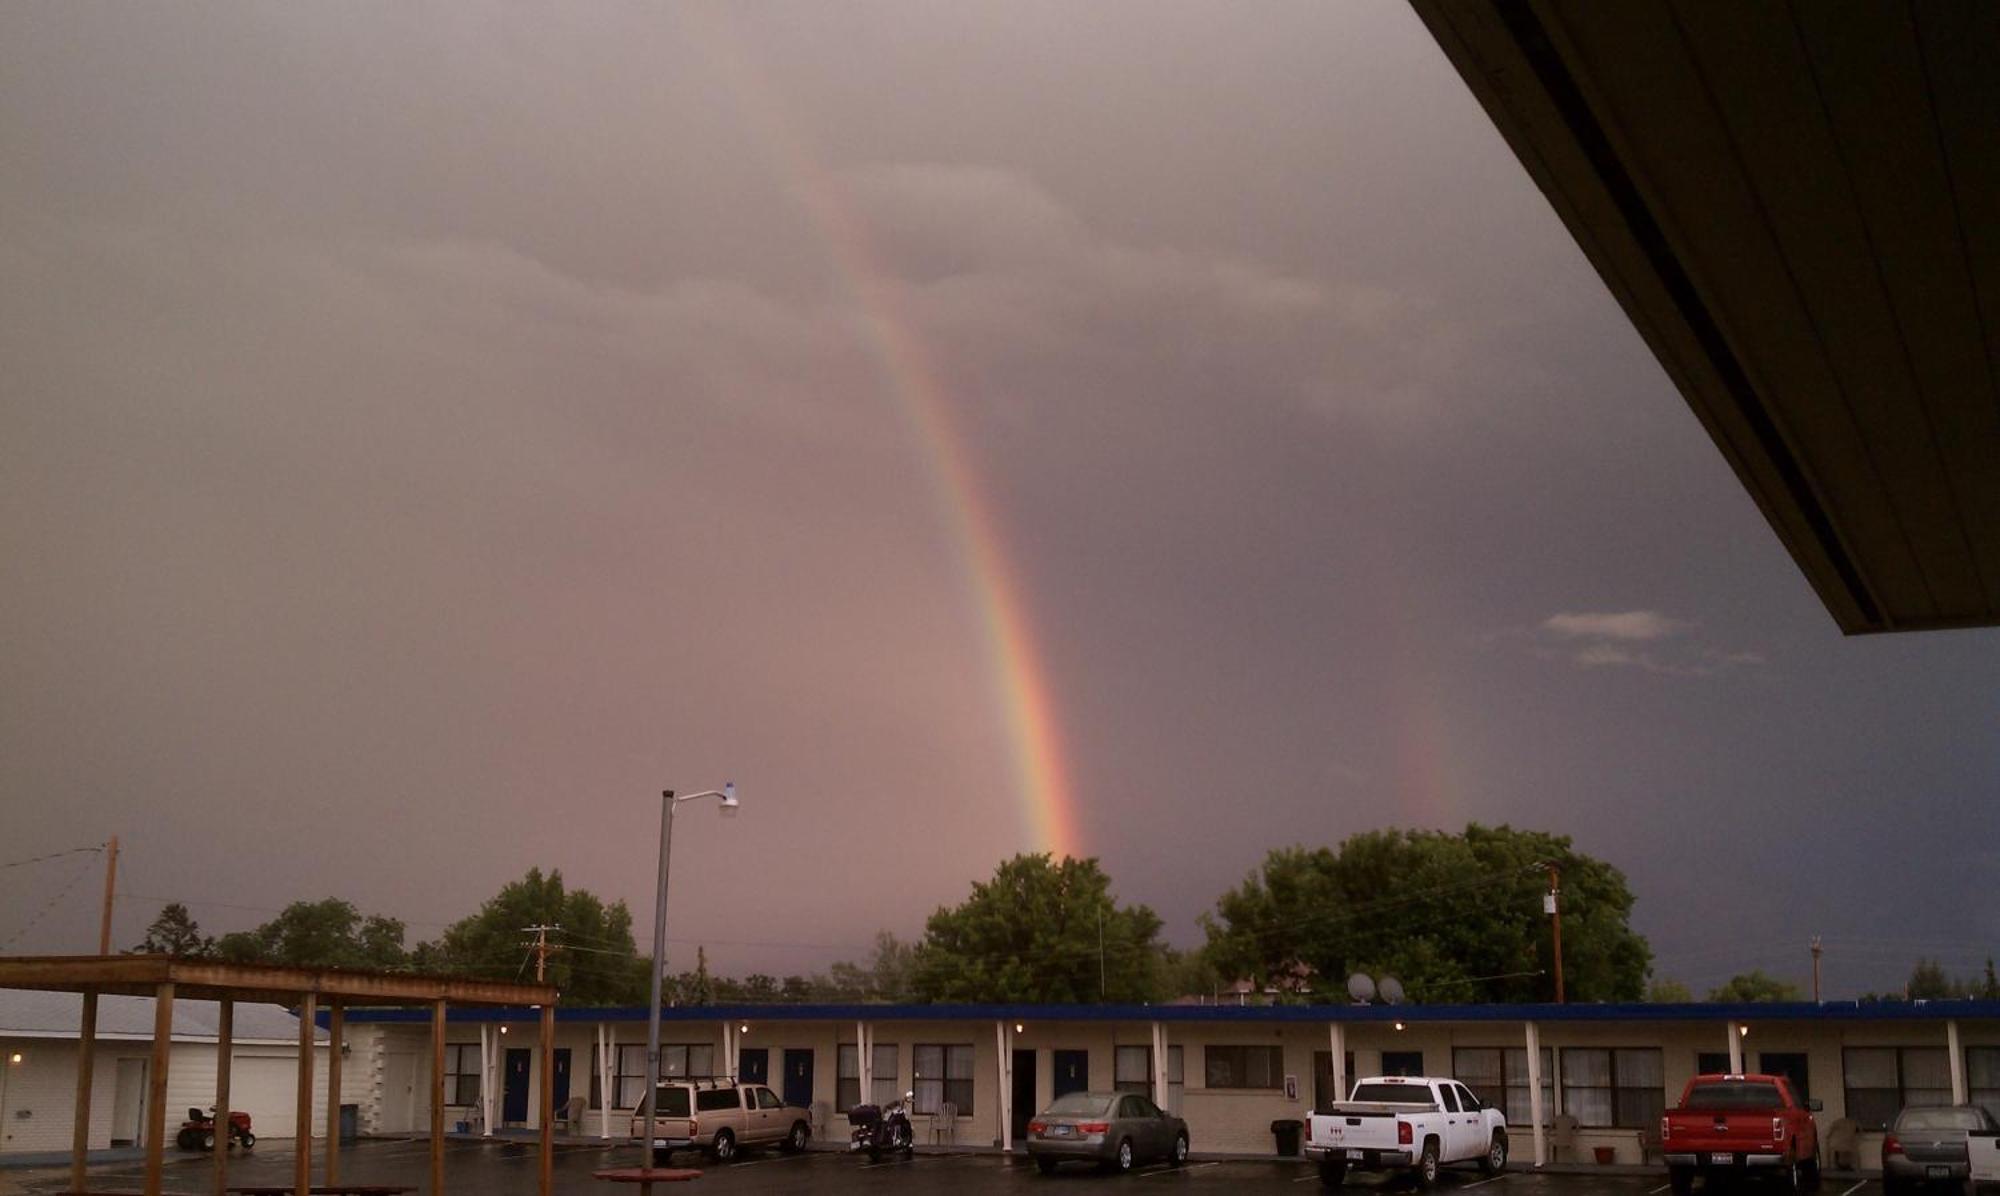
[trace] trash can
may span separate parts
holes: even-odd
[[[1297,1156],[1300,1152],[1300,1147],[1304,1123],[1297,1119],[1279,1119],[1271,1122],[1271,1129],[1276,1141],[1276,1153],[1281,1156]]]
[[[339,1108],[338,1130],[341,1142],[348,1143],[356,1141],[358,1136],[359,1104],[342,1104]]]

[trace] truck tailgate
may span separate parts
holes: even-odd
[[[1396,1150],[1399,1146],[1397,1123],[1401,1117],[1421,1116],[1431,1111],[1431,1106],[1412,1104],[1339,1103],[1313,1115],[1311,1141],[1317,1147],[1380,1150]]]

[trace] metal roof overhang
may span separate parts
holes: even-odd
[[[401,1005],[424,1004],[529,1006],[556,1003],[557,993],[553,987],[447,977],[240,964],[157,955],[0,957],[0,988],[154,996],[163,984],[174,984],[176,997],[267,1002],[293,1006],[304,996],[364,1005]]]
[[[1681,0],[1414,0],[1411,4],[1632,320],[1844,633],[1995,625],[2000,619],[2000,131],[2000,6],[1985,0],[1935,0],[1925,3],[1710,3]]]

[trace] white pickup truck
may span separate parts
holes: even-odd
[[[1358,1080],[1350,1099],[1315,1110],[1307,1120],[1304,1150],[1318,1160],[1322,1182],[1331,1188],[1343,1185],[1350,1170],[1409,1170],[1424,1188],[1434,1183],[1442,1165],[1474,1161],[1490,1177],[1504,1171],[1508,1148],[1506,1120],[1502,1111],[1486,1106],[1457,1080],[1434,1077],[1375,1077]]]

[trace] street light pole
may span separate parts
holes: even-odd
[[[659,854],[648,1026],[646,1088],[642,1098],[646,1105],[645,1132],[641,1142],[643,1169],[652,1167],[660,1067],[660,1050],[662,983],[665,960],[666,924],[671,838],[674,813],[679,803],[710,797],[720,798],[723,815],[735,815],[738,805],[733,783],[726,783],[724,790],[710,790],[678,797],[672,790],[664,790]]]

